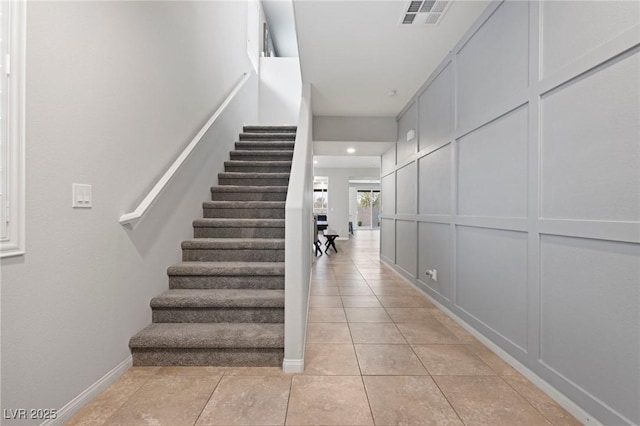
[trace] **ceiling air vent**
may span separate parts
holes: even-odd
[[[409,25],[413,26],[432,25],[438,25],[452,1],[453,0],[425,0],[423,1],[410,1],[402,18],[401,25],[405,26]]]
[[[419,11],[422,4],[422,1],[411,1],[407,9],[407,13],[416,13]]]
[[[412,24],[416,16],[416,14],[406,14],[404,17],[402,24]]]

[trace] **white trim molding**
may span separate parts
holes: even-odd
[[[3,72],[7,72],[8,76],[7,155],[6,167],[7,191],[7,211],[0,214],[3,220],[8,219],[7,236],[0,242],[0,258],[25,254],[25,124],[25,74],[26,52],[26,1],[11,2],[8,58],[2,58],[5,62]]]
[[[602,426],[602,424],[582,408],[540,377],[485,336],[454,313],[424,290],[419,284],[404,271],[392,262],[381,256],[381,260],[399,276],[424,296],[438,308],[493,352],[500,358],[524,376],[542,391],[581,422],[586,425]]]
[[[283,361],[283,372],[292,374],[296,373],[300,373],[304,372],[304,358],[296,359],[286,359],[286,357]]]

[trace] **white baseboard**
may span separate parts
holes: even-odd
[[[286,373],[302,373],[304,370],[304,360],[303,358],[301,359],[284,359],[283,362],[283,371]]]
[[[551,398],[585,425],[602,426],[596,419],[575,403],[551,385],[545,381],[520,362],[490,340],[447,308],[417,285],[414,281],[415,279],[406,276],[406,271],[400,269],[395,265],[381,256],[381,260],[408,283],[427,297],[430,301],[467,331],[495,353],[499,357],[520,373]]]
[[[87,404],[105,390],[132,366],[132,356],[130,355],[124,360],[68,403],[57,412],[57,418],[43,422],[40,426],[46,426],[63,425],[67,422]]]

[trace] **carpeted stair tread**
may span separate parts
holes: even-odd
[[[175,289],[167,291],[161,295],[152,299],[150,304],[151,308],[163,308],[167,309],[174,308],[284,308],[284,290],[256,289]]]
[[[284,249],[285,245],[285,239],[267,238],[195,238],[197,239],[186,240],[182,242],[181,249],[267,249]]]
[[[290,173],[291,167],[291,161],[286,161],[258,160],[254,159],[250,161],[236,160],[226,161],[224,164],[226,172],[261,173]]]
[[[275,167],[290,167],[292,163],[291,161],[287,161],[271,160],[230,160],[224,162],[225,167],[235,166],[238,167],[266,167],[270,166]]]
[[[222,172],[217,175],[223,178],[251,179],[262,179],[275,178],[288,179],[290,174],[286,172],[266,173],[244,172]]]
[[[235,155],[236,156],[246,153],[266,152],[277,153],[273,155],[279,155],[284,157],[291,156],[293,153],[295,143],[292,141],[239,141],[235,143],[235,149],[231,151],[231,159],[233,160]]]
[[[134,348],[242,348],[284,348],[284,325],[277,323],[154,323],[145,328],[130,340],[129,347]]]
[[[182,262],[167,268],[170,289],[151,300],[152,324],[130,339],[130,345],[134,366],[281,366],[284,356],[284,341],[285,209],[297,127],[293,126],[245,126],[238,138],[228,160],[224,162],[224,172],[218,174],[218,184],[211,188],[211,201],[203,201],[203,217],[193,221],[193,238],[182,242]]]
[[[218,174],[218,183],[221,185],[236,185],[265,186],[279,186],[288,185],[289,181],[290,173],[288,172],[267,173],[263,172],[223,172]]]
[[[233,276],[260,275],[261,276],[279,276],[284,275],[284,262],[196,262],[183,262],[169,267],[167,271],[169,276],[210,276],[214,275]]]
[[[295,140],[296,134],[294,133],[240,133],[239,137],[240,141],[253,140],[262,140],[285,141],[291,141]]]
[[[216,201],[285,201],[286,199],[288,188],[285,186],[271,186],[237,185],[220,185],[211,188],[211,200]]]
[[[219,209],[268,209],[285,208],[285,201],[203,201],[203,208],[212,209],[214,208]]]
[[[261,193],[270,192],[285,193],[289,190],[287,186],[251,186],[229,185],[223,185],[219,186],[214,186],[211,188],[211,192],[230,193],[240,192],[244,192],[251,193],[249,192]]]
[[[259,161],[280,161],[291,160],[293,157],[293,150],[289,151],[279,149],[267,150],[259,149],[254,150],[250,149],[238,149],[230,152],[230,160]]]
[[[260,166],[270,165],[279,166],[291,166],[292,162],[284,160],[280,161],[281,160],[262,160],[264,161],[256,160],[229,160],[224,163],[226,167],[226,165],[240,165],[251,166],[255,165]]]
[[[244,126],[242,130],[246,133],[296,133],[297,129],[297,126],[259,126],[252,125],[248,126]]]
[[[270,219],[248,218],[204,218],[202,219],[197,219],[193,221],[193,227],[209,227],[232,228],[285,228],[285,219]]]

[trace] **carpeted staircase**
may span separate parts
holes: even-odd
[[[153,322],[130,340],[134,366],[196,366],[200,365],[229,366],[281,366],[284,354],[284,268],[285,206],[296,128],[287,126],[245,126],[225,166],[225,172],[218,175],[219,185],[211,188],[211,200],[203,203],[203,218],[194,220],[194,239],[182,242],[183,262],[168,268],[169,290],[151,300]]]

